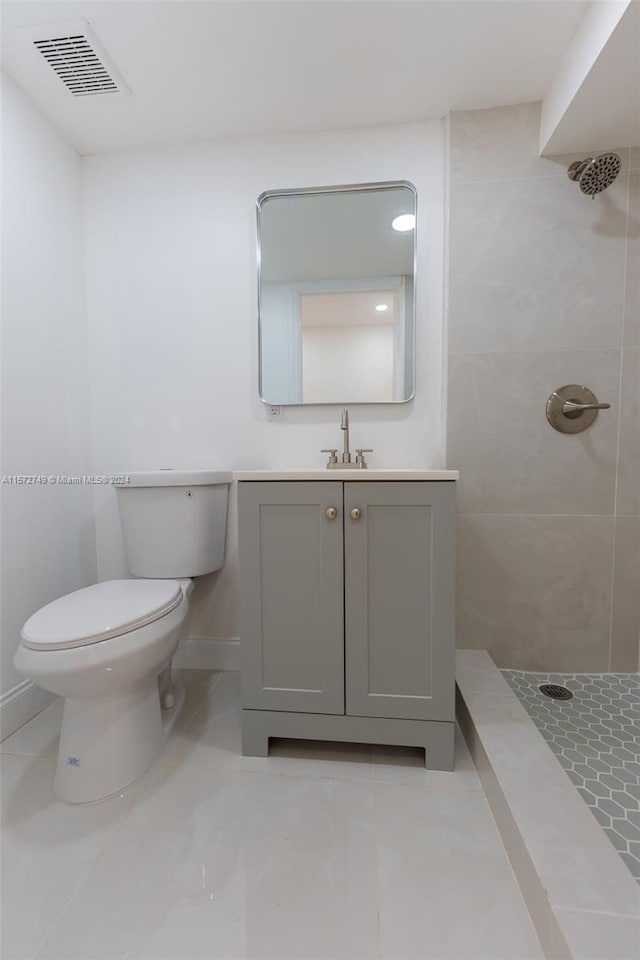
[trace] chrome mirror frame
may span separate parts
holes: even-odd
[[[335,406],[394,405],[410,403],[415,397],[416,381],[416,308],[418,204],[417,190],[414,184],[406,180],[395,180],[301,188],[288,188],[263,191],[258,197],[256,203],[256,252],[257,274],[258,338],[258,398],[267,406]],[[411,352],[411,390],[409,396],[396,400],[353,401],[349,399],[326,401],[283,401],[275,402],[264,397],[263,382],[263,352],[262,267],[261,224],[261,211],[266,201],[280,197],[291,197],[326,194],[347,194],[361,192],[372,192],[405,188],[413,194],[415,220],[413,246],[413,280],[411,301],[412,311]]]

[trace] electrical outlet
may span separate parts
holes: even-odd
[[[267,405],[267,420],[276,420],[281,419],[282,415],[281,411],[281,407],[277,405]]]

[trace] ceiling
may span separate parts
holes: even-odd
[[[396,312],[400,315],[400,292],[383,290],[378,292],[372,291],[317,295],[311,294],[302,295],[300,305],[301,320],[303,329],[335,327],[343,328],[350,327],[393,326]],[[384,304],[387,308],[386,312],[377,311],[376,307]]]
[[[578,0],[374,0],[259,0],[200,1],[106,0],[102,2],[14,1],[2,3],[4,68],[82,155],[224,138],[370,126],[444,116],[449,110],[472,109],[537,100],[543,97],[589,3]],[[88,21],[132,93],[74,98],[19,28],[78,19]]]
[[[583,73],[579,87],[564,108],[560,122],[543,145],[545,154],[559,154],[580,151],[600,150],[605,151],[621,147],[640,144],[640,1],[629,4],[610,33],[613,23],[606,25],[591,55],[593,62]],[[588,27],[590,16],[583,19],[574,47],[585,32],[581,27]],[[570,50],[566,61],[571,65],[572,59]],[[596,14],[592,7],[588,14]]]

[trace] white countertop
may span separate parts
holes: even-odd
[[[236,481],[289,481],[302,480],[311,481],[334,480],[359,481],[455,481],[459,479],[459,472],[455,470],[412,468],[408,469],[396,468],[381,469],[377,468],[357,469],[321,469],[291,470],[234,470],[231,477]]]

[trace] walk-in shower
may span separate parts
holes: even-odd
[[[640,714],[640,674],[542,674],[504,669],[503,674],[572,781],[635,878],[640,882]],[[549,699],[544,688],[550,686],[570,693]]]

